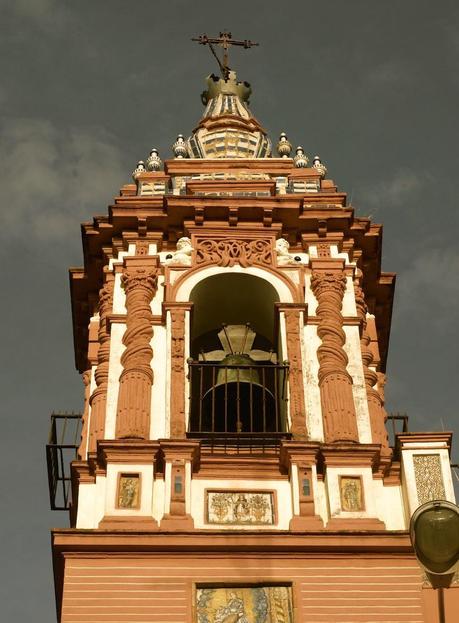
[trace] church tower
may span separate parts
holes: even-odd
[[[449,461],[451,434],[401,432],[388,441],[384,389],[395,275],[381,272],[382,227],[356,215],[317,155],[311,161],[300,146],[295,151],[284,133],[272,152],[271,141],[249,108],[250,84],[239,81],[224,59],[221,76],[210,75],[202,99],[205,108],[201,120],[187,139],[179,135],[173,146],[174,157],[163,163],[155,149],[135,168],[132,184],[124,185],[106,214],[82,225],[84,267],[70,272],[76,364],[85,382],[85,402],[78,456],[71,464],[70,528],[52,530],[58,620],[63,623],[246,623],[367,622],[417,623],[434,621],[435,603],[413,555],[407,531],[410,516],[419,505],[431,499],[454,500]],[[54,490],[64,476],[58,460],[60,443],[54,439],[49,455]],[[447,591],[446,609],[459,604],[456,588]]]

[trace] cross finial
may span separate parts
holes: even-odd
[[[192,38],[192,40],[203,45],[209,45],[211,52],[216,59],[224,79],[227,80],[229,76],[230,68],[228,64],[228,50],[230,45],[237,46],[241,46],[247,49],[260,44],[247,40],[233,40],[231,32],[224,31],[220,33],[219,37],[208,37],[205,33],[196,38]],[[213,45],[220,45],[223,49],[223,59],[221,61],[215,51]]]

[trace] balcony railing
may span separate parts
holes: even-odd
[[[51,416],[51,425],[48,442],[46,449],[50,502],[51,510],[68,510],[70,506],[71,489],[70,463],[77,458],[77,452],[81,436],[81,414],[52,414]]]
[[[266,438],[270,436],[274,437],[288,433],[287,418],[287,397],[288,365],[271,364],[253,365],[221,365],[199,361],[189,361],[190,395],[190,418],[189,435],[204,439],[209,435],[214,438],[232,434],[241,437],[262,433]]]

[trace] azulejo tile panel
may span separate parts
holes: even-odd
[[[197,623],[293,623],[291,586],[214,587],[201,587],[196,589],[196,607]]]
[[[225,524],[234,525],[270,525],[274,524],[274,504],[272,492],[249,491],[240,491],[208,491],[206,503],[207,505],[207,519],[208,523],[221,525]]]

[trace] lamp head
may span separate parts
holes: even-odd
[[[449,576],[455,572],[459,559],[459,508],[453,503],[441,500],[435,500],[422,505],[413,514],[410,524],[410,537],[416,556],[432,582],[432,576]]]

